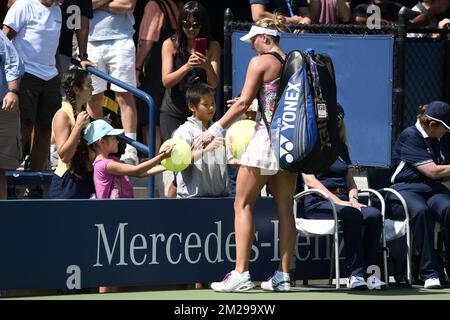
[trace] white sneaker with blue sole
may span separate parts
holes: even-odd
[[[283,273],[278,271],[276,271],[274,275],[268,279],[268,280],[261,283],[261,288],[266,291],[270,291],[281,292],[290,291],[291,287],[291,283],[290,279],[289,274],[287,274],[283,275]]]
[[[364,278],[360,276],[351,276],[351,277],[347,279],[347,287],[352,290],[364,290],[368,289],[367,284]]]

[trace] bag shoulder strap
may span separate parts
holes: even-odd
[[[266,128],[270,138],[270,131],[268,121],[265,115],[264,111],[260,102],[260,99],[258,99],[258,108],[260,112]],[[283,66],[285,61],[278,52],[269,51],[271,52],[266,52],[262,54],[264,55],[266,54],[274,56]]]
[[[278,52],[270,51],[271,52],[266,52],[261,55],[271,55],[275,57],[281,64],[284,64],[284,60]]]

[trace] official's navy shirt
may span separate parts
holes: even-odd
[[[434,162],[439,165],[444,163],[444,158],[442,151],[441,141],[437,138],[430,138],[424,130],[418,120],[416,124],[405,129],[399,136],[394,146],[393,153],[393,159],[392,163],[394,172],[391,178],[391,183],[408,182],[422,182],[431,181],[431,179],[420,173],[415,167],[428,163]]]
[[[320,173],[315,175],[318,180],[328,189],[343,188],[347,188],[347,184],[346,177],[348,172],[348,168],[351,163],[347,146],[343,143],[340,143],[339,150],[339,154],[337,160],[326,170]]]

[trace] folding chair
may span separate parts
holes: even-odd
[[[412,285],[411,259],[412,255],[412,251],[411,232],[409,223],[410,221],[410,217],[407,204],[403,197],[399,192],[391,188],[382,188],[377,191],[384,194],[389,193],[394,194],[399,200],[403,207],[405,214],[405,220],[402,221],[389,219],[385,219],[383,214],[384,226],[382,236],[383,247],[386,248],[386,242],[394,240],[406,235],[407,255],[406,259],[407,267],[407,271],[406,273],[408,284]],[[387,257],[387,253],[385,250],[383,258],[385,266],[385,282],[388,283]]]
[[[384,186],[388,186],[392,183],[390,181],[391,173],[389,168],[369,168],[367,172],[368,173],[367,178],[369,185],[372,189],[377,189],[382,194],[391,193],[397,197],[402,205],[405,213],[405,220],[401,221],[389,219],[386,219],[383,213],[383,224],[384,226],[382,234],[382,244],[384,248],[387,248],[386,243],[394,240],[406,235],[407,257],[407,272],[406,276],[410,286],[412,283],[412,273],[411,269],[412,253],[412,243],[411,232],[409,223],[410,219],[409,211],[406,202],[399,192],[391,188]],[[388,252],[384,251],[383,259],[385,264],[385,270],[387,270],[387,258]],[[385,280],[388,280],[388,272],[385,272]]]
[[[369,194],[368,201],[368,206],[372,206],[372,196],[373,196],[377,197],[381,207],[380,210],[382,217],[382,225],[383,227],[380,241],[382,242],[383,254],[383,259],[384,281],[387,287],[388,285],[388,276],[387,255],[386,246],[385,227],[384,229],[385,223],[385,202],[383,197],[380,192],[370,188],[361,188],[363,189],[358,189],[358,194],[359,196],[367,194]]]
[[[331,235],[333,239],[332,244],[335,249],[331,251],[332,255],[331,260],[334,260],[334,264],[336,284],[336,289],[340,289],[339,251],[338,219],[334,203],[326,193],[318,189],[309,189],[294,195],[294,211],[296,224],[296,228],[300,235],[304,237],[309,237]],[[333,220],[329,219],[324,220],[297,218],[297,204],[299,199],[310,194],[315,194],[319,195],[326,200],[330,202],[333,214]],[[333,264],[330,260],[330,281],[331,277]]]
[[[333,220],[329,219],[324,220],[320,219],[310,219],[298,218],[296,215],[296,227],[301,236],[307,237],[331,235],[333,239],[333,247],[331,260],[334,260],[334,264],[336,285],[336,289],[340,288],[339,252],[339,237],[338,233],[339,221],[338,219],[335,205],[331,198],[324,192],[318,189],[308,189],[294,196],[294,212],[297,213],[297,203],[300,198],[310,194],[317,194],[326,200],[329,201],[332,209],[333,216]],[[383,224],[384,226],[385,206],[385,202],[381,194],[376,190],[368,188],[358,189],[358,195],[362,195],[369,194],[369,200],[368,205],[371,206],[371,196],[377,197],[381,205],[381,212],[383,219]],[[385,283],[388,284],[387,254],[384,249],[383,256],[383,266],[385,278]],[[384,227],[382,233],[383,248],[385,248],[385,240]],[[331,263],[330,270],[333,268],[333,263]],[[330,271],[330,282],[331,282],[331,277],[332,271]]]

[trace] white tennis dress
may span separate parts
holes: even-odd
[[[279,169],[279,164],[275,156],[271,143],[267,128],[261,114],[261,108],[264,113],[269,126],[271,123],[273,114],[276,106],[275,102],[280,79],[278,78],[268,83],[263,83],[258,95],[260,107],[257,113],[255,130],[245,151],[240,159],[239,164],[251,167],[261,168],[261,175],[273,175],[277,173]]]

